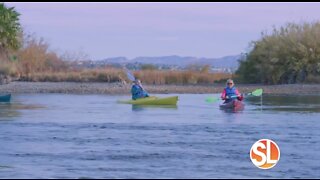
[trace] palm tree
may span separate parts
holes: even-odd
[[[4,4],[5,3],[0,3],[0,53],[1,57],[4,57],[8,58],[9,52],[9,51],[13,50],[17,50],[20,46],[21,45],[19,36],[22,32],[20,23],[19,22],[19,18],[20,14],[14,9],[14,7],[7,8]]]

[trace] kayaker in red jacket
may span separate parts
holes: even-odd
[[[235,89],[234,83],[232,79],[228,79],[226,85],[227,83],[227,87],[225,88],[224,89],[221,95],[221,99],[226,101],[223,103],[227,103],[233,100],[238,99],[240,101],[244,100],[243,99],[243,97],[237,89],[236,87]]]

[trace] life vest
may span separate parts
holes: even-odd
[[[138,85],[133,85],[131,91],[132,95],[132,99],[135,99],[133,100],[140,98],[146,97],[147,95],[147,93]]]
[[[226,96],[232,97],[230,96],[237,96],[236,92],[236,88],[234,87],[231,88],[227,87],[225,88]]]

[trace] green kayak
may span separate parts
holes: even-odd
[[[162,98],[152,96],[152,97],[143,98],[135,100],[130,100],[118,101],[118,103],[130,104],[139,105],[176,105],[178,100],[178,96],[174,96],[170,97]]]

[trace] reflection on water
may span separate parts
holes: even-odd
[[[300,96],[302,95],[293,96],[295,95],[282,96],[268,95],[264,95],[263,97],[262,106],[262,110],[280,111],[297,112],[320,112],[320,96],[312,95],[306,95]],[[246,99],[250,104],[259,106],[261,103],[260,97],[251,97],[253,98],[248,98]]]
[[[178,108],[177,105],[132,105],[132,111],[140,111],[148,109],[163,109],[161,108],[168,109],[176,109]]]
[[[220,108],[220,110],[226,113],[242,113],[244,111],[245,107],[241,107],[243,108]]]
[[[44,106],[29,104],[25,104],[18,102],[1,102],[0,105],[0,120],[8,120],[11,118],[18,117],[21,115],[21,111],[18,110],[30,110],[44,108]]]
[[[12,104],[13,103],[0,103],[0,120],[8,120],[13,117],[18,117],[20,114],[20,112],[16,110]]]

